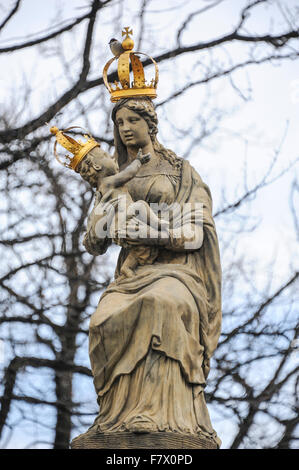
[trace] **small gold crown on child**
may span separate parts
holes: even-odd
[[[51,133],[56,136],[56,140],[54,146],[54,152],[55,156],[59,163],[68,168],[75,170],[75,172],[79,164],[88,152],[94,148],[101,145],[89,134],[84,134],[84,136],[87,140],[83,143],[80,139],[76,140],[65,133],[73,129],[82,129],[77,126],[73,126],[66,129],[60,130],[54,126],[49,129]],[[56,149],[57,143],[58,143],[71,153],[73,156],[67,155],[64,157],[68,160],[65,162],[61,161],[59,157]]]

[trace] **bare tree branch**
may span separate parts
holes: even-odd
[[[17,11],[20,5],[21,1],[22,0],[17,0],[14,6],[5,19],[0,24],[0,30],[2,30],[9,21],[14,15]]]

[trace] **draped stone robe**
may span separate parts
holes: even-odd
[[[127,185],[133,200],[143,200],[147,202],[188,204],[203,203],[203,243],[198,249],[186,249],[184,237],[178,238],[172,237],[159,248],[158,256],[152,265],[138,266],[136,275],[118,282],[119,270],[127,254],[127,248],[121,249],[115,274],[116,281],[111,283],[103,294],[90,322],[90,358],[100,410],[94,425],[101,431],[109,432],[130,431],[164,431],[203,435],[213,440],[219,445],[220,441],[212,427],[203,392],[210,367],[210,359],[217,345],[221,326],[221,271],[217,236],[212,215],[212,205],[210,191],[187,161],[182,161],[181,169],[175,169],[167,161],[150,173],[137,176]],[[96,218],[91,212],[84,244],[89,252],[104,253],[112,240],[98,240],[95,231]],[[201,229],[194,224],[194,231]]]

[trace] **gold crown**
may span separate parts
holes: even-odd
[[[111,101],[115,102],[122,98],[139,97],[147,96],[152,99],[157,97],[156,90],[159,76],[157,64],[153,58],[146,54],[139,52],[133,52],[134,42],[130,36],[133,34],[133,30],[129,27],[125,27],[121,34],[125,37],[121,44],[124,52],[108,61],[103,70],[103,80],[106,87],[111,95]],[[155,67],[155,76],[148,84],[146,81],[143,66],[138,55],[142,55],[145,56],[151,60]],[[115,80],[114,84],[108,83],[107,73],[110,66],[118,58],[118,75],[119,81]],[[134,78],[132,83],[130,83],[130,63]]]
[[[78,139],[77,141],[64,133],[75,128],[80,128],[77,126],[73,126],[64,130],[60,130],[56,127],[51,127],[50,132],[56,136],[56,140],[54,146],[54,152],[55,156],[59,163],[63,165],[76,171],[76,169],[81,161],[88,152],[97,146],[100,146],[91,135],[84,135],[85,138],[88,139],[85,143]],[[57,142],[66,149],[73,154],[73,158],[68,155],[64,156],[68,159],[68,162],[62,162],[59,158],[56,150]]]

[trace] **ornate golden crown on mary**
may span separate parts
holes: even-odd
[[[134,31],[129,27],[125,27],[122,32],[122,36],[125,36],[121,44],[123,52],[119,55],[114,57],[108,61],[103,70],[103,81],[111,96],[111,101],[115,102],[121,99],[129,98],[148,97],[153,99],[157,97],[156,93],[159,75],[158,72],[158,67],[154,59],[146,54],[133,51],[134,42],[130,36]],[[54,145],[54,153],[56,158],[60,164],[76,171],[81,161],[87,153],[100,144],[87,132],[84,136],[87,139],[85,143],[80,140],[77,141],[65,133],[79,126],[74,126],[61,130],[54,126],[50,128],[50,132],[56,136],[56,141]],[[140,60],[139,55],[145,56],[153,62],[155,69],[155,75],[149,83],[146,80],[143,66]],[[108,78],[107,74],[112,63],[118,60],[117,69],[119,80],[112,84],[108,83]],[[69,155],[64,156],[67,161],[61,161],[56,149],[58,143],[71,153],[73,157]],[[130,72],[132,72],[133,80],[130,82]]]
[[[133,30],[129,27],[125,27],[122,32],[122,36],[126,36],[121,43],[123,51],[120,55],[114,57],[108,61],[103,70],[103,77],[104,83],[111,96],[111,101],[115,102],[123,98],[133,98],[146,96],[152,99],[157,97],[157,93],[156,93],[159,75],[157,64],[153,58],[146,54],[138,51],[133,51],[134,45],[134,40],[130,37],[133,33]],[[155,70],[155,74],[150,81],[146,81],[143,65],[139,57],[141,55],[147,57],[153,63]],[[108,71],[114,61],[118,61],[117,65],[118,81],[117,80],[112,84],[108,82]],[[131,82],[130,78],[130,70],[132,71],[133,79]]]

